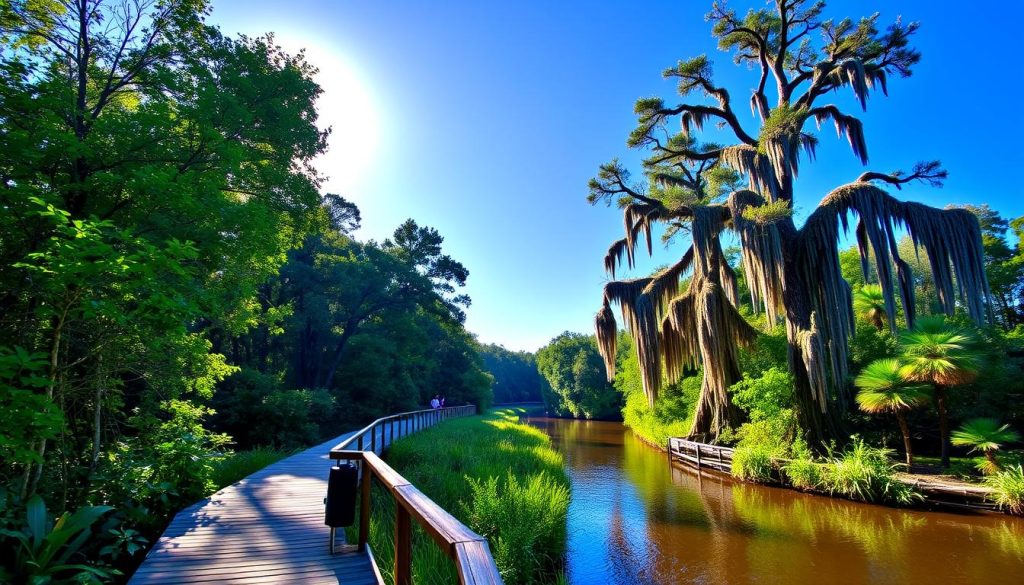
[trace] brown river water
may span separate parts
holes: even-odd
[[[573,489],[568,521],[567,575],[571,584],[739,584],[743,583],[786,584],[930,584],[963,583],[1024,585],[1024,519],[994,514],[909,511],[805,494],[786,489],[737,483],[707,472],[701,474],[677,464],[670,465],[666,454],[639,441],[620,423],[530,417],[525,420],[549,434],[555,447],[564,454]]]

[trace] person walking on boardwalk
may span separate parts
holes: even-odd
[[[431,399],[430,403],[430,407],[433,409],[438,409],[440,406],[440,402],[437,395],[435,397]]]

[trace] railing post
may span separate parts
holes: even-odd
[[[411,585],[411,519],[408,511],[400,504],[396,504],[395,564],[395,585]]]
[[[362,473],[361,482],[361,498],[358,547],[360,552],[365,551],[369,535],[370,521],[371,469],[364,458],[360,464]]]
[[[376,445],[377,427],[375,424],[371,429],[371,451],[376,453]]]
[[[395,440],[395,421],[393,418],[390,422],[390,440],[389,444],[393,444]]]
[[[361,451],[363,450],[363,436],[364,435],[360,434],[358,440],[358,450]]]

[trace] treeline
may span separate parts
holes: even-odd
[[[318,130],[313,66],[276,46],[271,38],[229,38],[203,22],[209,6],[200,0],[153,3],[4,3],[0,8],[0,151],[0,396],[0,580],[109,578],[115,568],[129,566],[147,537],[150,541],[172,512],[210,493],[214,468],[229,450],[264,444],[290,448],[317,441],[386,412],[423,406],[433,394],[445,394],[448,404],[489,403],[491,378],[483,372],[475,343],[463,328],[465,267],[444,253],[439,232],[408,220],[383,242],[359,242],[351,234],[359,225],[358,208],[337,195],[322,196],[313,160],[326,150],[328,132]],[[52,517],[90,505],[87,517],[55,555],[41,548],[48,525],[24,518],[38,518],[44,501]]]
[[[484,344],[479,347],[485,370],[494,378],[493,395],[495,404],[526,402],[539,402],[543,400],[543,389],[545,382],[537,370],[536,356],[530,352],[509,350],[502,346],[494,344]]]

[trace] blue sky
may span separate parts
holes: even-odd
[[[564,330],[590,331],[605,277],[601,261],[609,243],[622,236],[619,210],[586,204],[587,182],[600,164],[616,157],[635,163],[641,156],[626,149],[625,138],[636,122],[631,109],[636,98],[657,95],[673,103],[674,83],[660,79],[660,72],[678,60],[706,53],[714,62],[718,83],[731,91],[742,121],[752,134],[757,129],[745,103],[758,77],[717,50],[704,17],[711,2],[444,2],[293,0],[286,2],[215,0],[211,21],[228,33],[255,35],[273,31],[289,51],[305,46],[326,91],[321,101],[322,118],[333,127],[330,153],[318,166],[330,178],[324,187],[357,203],[363,212],[362,239],[384,239],[408,216],[441,231],[447,251],[470,269],[468,326],[482,341],[533,351]],[[863,115],[872,170],[909,169],[917,160],[940,159],[951,174],[944,189],[910,186],[897,195],[939,206],[949,203],[988,203],[1007,217],[1024,216],[1024,202],[1016,172],[1024,166],[1024,153],[1016,140],[1024,134],[1024,118],[1018,103],[1023,73],[1013,35],[996,30],[991,19],[1020,23],[1024,10],[1017,2],[1001,4],[997,10],[951,9],[946,1],[865,2],[831,1],[825,13],[836,18],[880,12],[883,26],[898,17],[923,24],[915,40],[924,57],[910,79],[891,79],[888,98],[873,94]],[[806,215],[831,188],[854,179],[863,169],[829,125],[822,128],[817,162],[802,165],[796,198],[797,213]],[[680,250],[658,250],[644,268],[673,261]],[[858,109],[845,91],[831,100],[851,113]],[[740,13],[763,2],[730,2]]]

